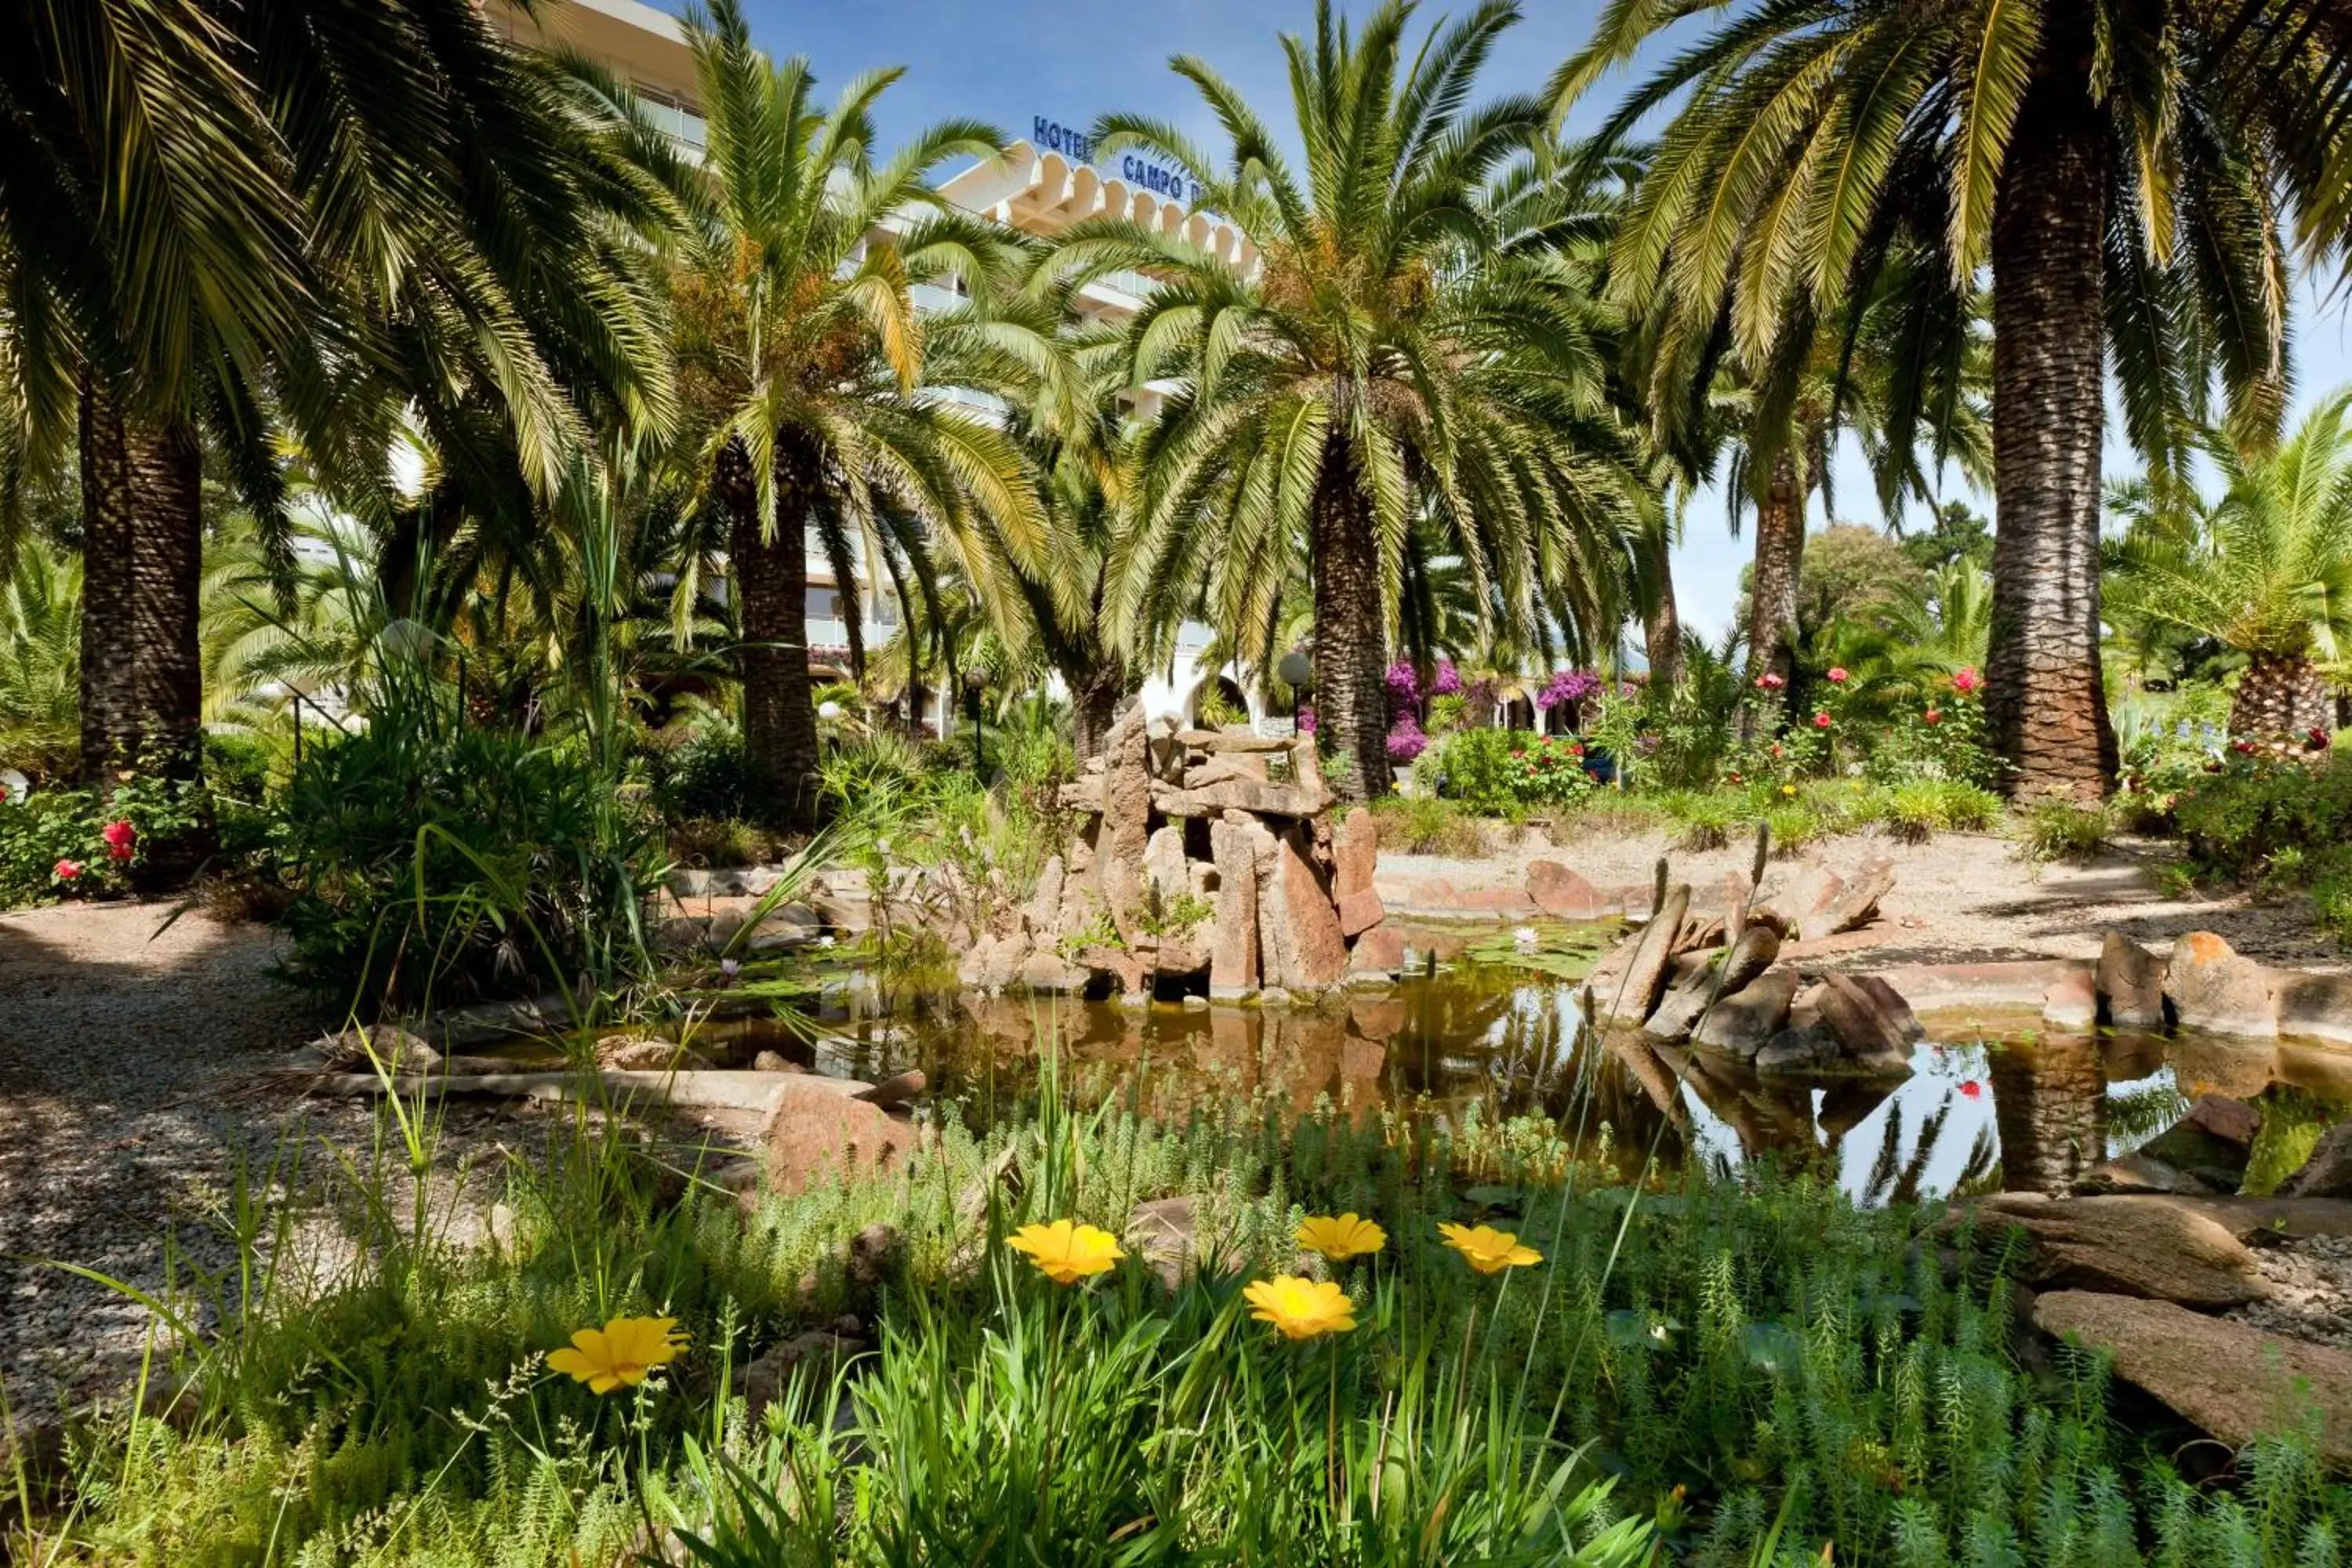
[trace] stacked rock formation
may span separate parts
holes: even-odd
[[[1103,752],[1063,794],[1062,804],[1081,816],[1066,851],[1049,859],[1029,903],[975,942],[959,969],[966,984],[1058,993],[1102,990],[1138,999],[1164,989],[1206,993],[1218,1001],[1311,995],[1354,980],[1391,979],[1402,959],[1402,942],[1372,886],[1379,855],[1370,813],[1359,806],[1335,823],[1311,738],[1267,738],[1243,731],[1182,730],[1168,716],[1148,723],[1133,705],[1111,726]]]

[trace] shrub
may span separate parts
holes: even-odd
[[[693,820],[751,822],[763,819],[770,803],[767,784],[747,752],[739,731],[711,723],[697,730],[684,743],[656,761],[655,798],[664,816],[674,823]]]
[[[1572,738],[1538,736],[1524,732],[1483,728],[1460,731],[1447,737],[1437,755],[1437,792],[1485,815],[1512,815],[1532,807],[1565,805],[1580,799],[1595,786],[1584,765],[1585,746]]]
[[[691,818],[669,824],[667,832],[669,857],[681,865],[700,868],[742,867],[761,864],[777,853],[780,847],[774,836],[756,824],[738,819]]]
[[[2085,862],[2095,858],[2103,847],[2109,824],[2104,807],[2049,800],[2028,809],[2019,829],[2019,841],[2029,859],[2044,863],[2058,861]]]
[[[618,798],[612,780],[592,765],[583,744],[430,721],[384,722],[308,752],[288,791],[276,844],[282,874],[297,892],[284,920],[294,944],[288,973],[329,1003],[396,1006],[572,985],[583,973],[603,988],[642,980],[648,967],[641,915],[662,865],[651,821]]]
[[[1381,847],[1386,852],[1474,858],[1486,852],[1486,833],[1475,816],[1455,802],[1430,795],[1391,796],[1373,804]]]
[[[102,795],[91,790],[37,790],[17,804],[0,793],[0,906],[26,904],[49,897],[90,897],[127,892],[160,847],[205,832],[213,816],[210,792],[204,783],[142,774]]]
[[[2341,941],[2352,942],[2352,760],[2339,755],[2311,763],[2231,752],[2228,761],[2209,763],[2212,771],[2193,773],[2168,803],[2194,872],[2269,886],[2281,892],[2308,891],[2317,921]]]

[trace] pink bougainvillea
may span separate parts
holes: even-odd
[[[1429,689],[1432,696],[1448,696],[1460,694],[1464,689],[1464,684],[1457,668],[1451,661],[1441,661],[1435,668]]]
[[[1412,714],[1409,711],[1400,716],[1388,732],[1386,739],[1387,755],[1391,763],[1402,763],[1413,762],[1428,746],[1428,738]]]
[[[1580,702],[1601,690],[1602,683],[1598,676],[1584,670],[1568,669],[1553,673],[1538,696],[1536,705],[1539,710],[1549,710],[1563,704]]]

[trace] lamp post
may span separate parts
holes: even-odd
[[[986,682],[984,674],[977,668],[964,672],[963,682],[974,729],[974,773],[984,780],[984,712],[982,696]]]
[[[1292,715],[1295,731],[1300,704],[1299,694],[1302,689],[1311,689],[1313,675],[1312,662],[1303,651],[1294,648],[1284,656],[1276,667],[1276,674],[1292,691]]]

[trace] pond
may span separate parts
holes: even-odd
[[[1727,1168],[1762,1155],[1812,1162],[1859,1201],[1875,1203],[1994,1189],[2063,1192],[2083,1173],[2164,1131],[2198,1094],[2214,1090],[2249,1100],[2278,1090],[2341,1112],[2352,1110],[2352,1054],[2330,1047],[2114,1032],[2055,1034],[2034,1015],[1930,1015],[1906,1075],[1874,1079],[1766,1077],[1733,1058],[1580,1030],[1576,975],[1609,932],[1549,928],[1531,951],[1513,951],[1508,935],[1417,931],[1406,981],[1319,1005],[1286,1008],[994,996],[958,990],[949,976],[844,965],[795,971],[794,1000],[765,1016],[705,1022],[691,1032],[694,1048],[721,1066],[743,1066],[767,1049],[816,1071],[872,1079],[915,1068],[976,1122],[1015,1110],[1037,1092],[1046,1040],[1057,1040],[1063,1088],[1083,1104],[1110,1100],[1164,1121],[1210,1102],[1267,1102],[1294,1113],[1460,1115],[1475,1103],[1496,1114],[1539,1111],[1607,1128],[1620,1153]]]

